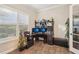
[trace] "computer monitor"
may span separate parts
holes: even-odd
[[[47,30],[47,28],[40,28],[40,32],[46,32]]]
[[[32,28],[32,32],[38,33],[39,31],[40,33],[40,29],[38,28]]]

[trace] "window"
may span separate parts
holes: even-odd
[[[24,14],[19,13],[9,10],[6,8],[0,7],[0,39],[10,37],[16,36],[17,32],[19,34],[17,31],[18,28],[20,31],[20,32],[23,31],[27,31],[28,30],[29,20],[29,16]],[[16,26],[18,23],[19,26],[19,28]],[[17,20],[17,16],[18,14],[18,18]],[[18,22],[17,21],[18,19]]]
[[[21,32],[26,31],[28,30],[29,20],[29,16],[24,14],[19,14],[19,21],[18,19],[19,23],[19,28]]]
[[[16,36],[16,26],[17,20],[17,16],[16,12],[14,12],[5,8],[0,7],[0,39],[13,36]]]

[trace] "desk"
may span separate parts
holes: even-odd
[[[43,33],[33,33],[33,35],[32,33],[33,39],[34,37],[37,42],[39,40],[39,36],[40,37],[44,38],[43,42],[46,43],[47,43],[47,34]]]

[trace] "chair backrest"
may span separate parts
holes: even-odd
[[[25,37],[27,37],[31,34],[30,33],[29,31],[25,31],[24,34]]]

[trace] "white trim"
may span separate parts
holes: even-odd
[[[20,30],[19,25],[19,14],[17,10],[17,18],[16,22],[17,20],[16,29],[16,36],[19,37]]]
[[[69,21],[70,23],[69,28],[70,26],[69,31],[69,51],[70,49],[70,52],[73,47],[73,36],[72,38],[73,32],[73,28],[72,30],[73,26],[72,24],[73,24],[72,20],[73,22],[73,10],[72,9],[73,5],[70,5],[69,8]]]
[[[74,53],[79,54],[79,50],[78,50],[74,48],[70,49],[70,51],[72,51]]]
[[[69,33],[70,31],[69,35],[70,39],[69,40],[69,50],[77,54],[79,54],[79,50],[73,47],[73,41],[74,43],[73,36],[73,6],[75,5],[70,5],[69,10],[69,19],[70,25],[69,26],[70,28]],[[77,41],[77,43],[78,43],[78,42]]]

